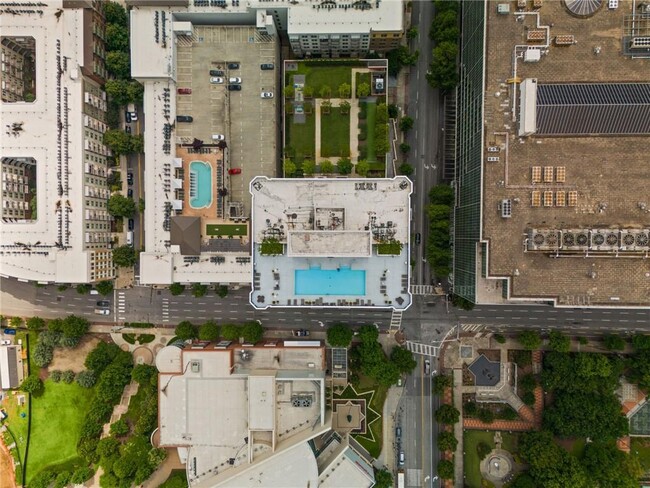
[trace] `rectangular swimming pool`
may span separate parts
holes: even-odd
[[[315,268],[295,270],[294,282],[296,295],[316,295],[320,296],[335,295],[349,296],[354,295],[365,295],[366,281],[366,270],[353,270],[348,267],[339,267],[341,268],[323,270],[319,268]]]
[[[205,208],[210,206],[212,202],[212,168],[208,163],[201,161],[192,161],[189,166],[190,170],[190,206],[193,208]]]

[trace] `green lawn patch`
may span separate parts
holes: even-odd
[[[366,102],[366,112],[367,116],[366,118],[367,130],[366,128],[367,137],[366,141],[367,147],[367,161],[371,164],[377,162],[377,157],[375,149],[375,136],[376,114],[376,107],[377,107],[375,102]]]
[[[639,461],[643,469],[650,472],[650,439],[641,438],[635,437],[631,437],[631,454],[638,456]]]
[[[206,224],[206,234],[212,236],[247,236],[247,225],[227,224]]]
[[[402,242],[395,240],[391,240],[391,241],[378,244],[377,247],[377,251],[379,255],[397,255],[401,254],[402,246]]]
[[[363,73],[356,73],[356,87],[357,87],[362,83],[367,83],[370,87],[371,85],[371,74],[367,72]]]
[[[78,458],[76,446],[80,436],[81,427],[94,393],[92,389],[83,388],[76,384],[55,383],[50,380],[45,380],[45,393],[40,397],[32,399],[32,421],[30,443],[27,467],[27,477],[28,481],[44,469],[51,466],[65,464],[65,466],[75,463]]]
[[[469,488],[482,488],[480,469],[480,459],[476,447],[482,442],[493,448],[495,447],[494,438],[494,432],[490,432],[470,430],[464,432],[463,442],[464,458],[465,486]],[[502,432],[502,448],[510,452],[516,459],[518,436],[517,434],[510,434]]]
[[[297,71],[287,72],[288,77],[287,84],[292,83],[293,79],[292,75],[299,74],[303,74],[306,76],[305,85],[310,86],[314,89],[314,96],[318,97],[320,89],[325,85],[329,86],[332,91],[332,97],[338,97],[338,87],[345,82],[351,85],[351,71],[352,65],[340,65],[336,62],[330,62],[326,63],[320,62],[313,63],[307,62],[299,62]]]
[[[172,471],[166,481],[161,484],[159,488],[185,488],[189,485],[187,483],[186,472],[183,470],[172,470]]]
[[[286,147],[288,156],[292,158],[294,162],[299,168],[304,159],[314,159],[315,153],[315,115],[305,115],[306,119],[304,124],[294,124],[292,115],[287,116],[286,131]]]
[[[145,388],[140,387],[135,395],[131,397],[127,412],[121,417],[128,421],[133,425],[134,425],[140,416],[142,404],[146,396]]]
[[[350,116],[341,114],[341,107],[332,107],[330,115],[323,115],[321,111],[321,156],[326,157],[345,157],[349,156],[350,150],[349,142],[350,138]]]

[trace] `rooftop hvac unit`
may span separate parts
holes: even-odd
[[[495,153],[500,152],[500,147],[498,146],[489,146],[487,149],[487,151],[491,153]]]
[[[510,12],[510,7],[509,3],[501,3],[497,5],[497,13],[503,15],[508,15]]]
[[[574,35],[557,35],[555,38],[555,45],[560,46],[565,46],[572,45],[576,43]]]
[[[488,156],[487,159],[488,162],[499,162],[500,158],[497,156]]]
[[[619,230],[601,229],[595,229],[591,231],[591,249],[596,250],[602,250],[607,251],[618,250],[619,244]]]
[[[533,251],[554,251],[559,249],[561,242],[561,232],[557,230],[543,229],[531,229],[528,233],[527,249]]]
[[[511,218],[512,216],[512,201],[509,199],[505,199],[500,202],[501,217],[504,218]]]
[[[297,407],[309,407],[311,406],[313,402],[313,398],[311,396],[307,395],[292,395],[291,400],[292,406]]]
[[[573,229],[567,230],[562,230],[562,248],[569,250],[587,250],[589,245],[589,230]]]
[[[525,51],[524,58],[524,62],[539,62],[541,58],[541,50],[539,49],[534,48],[530,48]]]

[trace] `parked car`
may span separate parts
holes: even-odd
[[[14,329],[9,328],[5,328],[3,332],[7,335],[16,335],[16,330]]]
[[[209,72],[210,76],[212,76],[221,77],[225,75],[224,71],[215,69],[216,70],[210,70]]]
[[[133,198],[133,189],[131,188],[130,187],[127,191],[127,197],[129,198]]]
[[[401,441],[401,436],[402,430],[400,426],[396,427],[395,432],[396,441],[399,442]]]
[[[180,94],[190,94],[192,93],[192,89],[190,88],[178,88],[177,93]]]
[[[398,464],[400,467],[405,465],[405,455],[404,451],[400,451],[399,453]]]
[[[177,115],[176,119],[178,123],[179,122],[184,122],[189,123],[193,122],[193,118],[192,116],[184,115]]]
[[[293,335],[297,337],[304,337],[309,336],[309,331],[305,329],[296,329],[298,330],[293,330]]]
[[[127,184],[130,186],[132,186],[134,182],[134,177],[132,172],[128,172],[127,175]]]
[[[110,302],[106,300],[101,300],[96,302],[97,306],[97,307],[104,308],[110,307]]]
[[[260,65],[261,70],[273,70],[274,68],[274,64],[272,63],[264,63]]]
[[[264,99],[272,99],[274,95],[273,94],[272,92],[262,92],[261,94],[261,98]]]
[[[425,375],[429,375],[430,373],[430,360],[426,359],[424,363],[424,369]]]
[[[232,168],[228,170],[228,172],[230,175],[234,175],[241,174],[241,168]]]
[[[130,114],[131,121],[137,121],[138,117],[137,118],[137,113],[136,108],[134,103],[129,103],[127,107],[127,110]]]
[[[232,84],[240,84],[242,83],[242,79],[239,77],[230,77],[229,79],[229,83]]]
[[[420,233],[416,233],[415,238],[415,243],[416,245],[420,245],[421,241],[421,235]]]
[[[9,340],[0,340],[0,345],[11,345],[11,341]]]
[[[230,91],[241,91],[241,85],[237,84],[229,84],[226,88]]]
[[[220,77],[211,77],[210,79],[210,83],[213,84],[223,84],[224,82],[224,78]]]
[[[95,314],[102,315],[110,315],[110,313],[111,313],[109,309],[95,309],[94,312]]]
[[[225,140],[225,135],[221,134],[213,134],[212,136],[212,140],[217,141],[221,141]]]
[[[134,219],[129,219],[128,222],[128,229],[129,231],[133,231],[134,229]]]
[[[131,134],[132,132],[131,126],[130,125],[126,125],[125,127],[125,131],[127,134]]]
[[[125,119],[126,123],[130,123],[132,122],[131,113],[127,111],[125,113]]]
[[[232,62],[227,64],[228,69],[232,70],[236,70],[240,68],[240,64],[236,62]]]

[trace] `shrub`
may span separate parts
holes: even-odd
[[[607,334],[603,339],[604,344],[607,349],[612,351],[617,350],[621,350],[625,349],[626,343],[625,339],[620,336],[613,334]]]
[[[20,389],[25,392],[29,393],[35,396],[39,396],[43,393],[44,389],[43,382],[36,374],[32,374],[24,380],[20,386]]]
[[[433,390],[435,394],[439,395],[443,394],[446,388],[453,386],[453,380],[451,376],[447,375],[441,375],[434,376],[433,383]]]
[[[537,382],[534,375],[532,374],[526,374],[520,379],[518,384],[523,391],[531,391],[537,386]]]
[[[170,287],[169,286],[170,292],[173,296],[177,296],[183,293],[185,289],[185,285],[183,285],[179,283],[173,283]]]
[[[516,411],[510,407],[508,407],[499,413],[498,417],[505,420],[515,420],[519,417]]]
[[[90,285],[86,284],[80,284],[76,286],[76,289],[77,293],[84,295],[89,293],[90,292],[92,288]]]
[[[442,479],[446,479],[453,480],[454,478],[454,465],[453,461],[449,460],[441,460],[438,464],[438,474]]]
[[[495,341],[500,344],[504,344],[506,341],[506,339],[504,335],[500,334],[496,334],[493,336]]]
[[[197,336],[197,330],[195,326],[191,322],[187,321],[182,321],[176,326],[175,330],[175,334],[179,339],[183,340],[195,339]]]
[[[228,286],[224,285],[221,285],[216,287],[216,294],[221,298],[225,298],[228,294],[229,291]]]
[[[558,331],[551,331],[549,335],[549,346],[553,351],[560,352],[569,352],[570,348],[570,341],[569,337],[565,335]]]
[[[245,323],[241,329],[241,334],[244,339],[244,342],[254,344],[262,340],[264,332],[262,325],[256,321],[250,321]]]
[[[487,443],[483,442],[479,442],[476,447],[477,452],[480,460],[483,460],[492,450],[492,448]]]
[[[522,400],[525,404],[529,406],[533,406],[535,403],[535,399],[536,401],[535,395],[533,391],[526,391],[522,396]]]
[[[485,408],[480,408],[478,411],[478,419],[485,423],[490,424],[494,421],[494,414],[491,409]]]
[[[525,349],[530,351],[538,349],[541,345],[541,338],[538,332],[531,330],[529,331],[524,331],[519,334],[518,339],[521,344]]]
[[[129,433],[130,429],[128,424],[125,419],[120,419],[110,425],[110,434],[120,437],[125,435]]]
[[[39,473],[30,481],[29,486],[31,488],[48,488],[55,480],[56,476],[53,472],[49,471],[43,471]]]
[[[239,339],[241,335],[241,331],[239,326],[234,324],[226,324],[221,327],[221,335],[223,339],[231,341],[235,341]]]
[[[76,377],[76,380],[79,385],[84,388],[91,388],[95,385],[96,381],[96,377],[95,373],[91,370],[85,370],[78,373]]]
[[[150,385],[152,378],[157,374],[157,370],[154,366],[143,364],[139,364],[134,367],[131,372],[131,378],[135,381],[141,386]]]
[[[62,471],[57,474],[55,481],[54,487],[57,488],[63,488],[70,483],[70,478],[71,480],[72,473],[68,471]]]
[[[50,371],[49,378],[51,380],[55,383],[61,382],[62,372],[58,370],[52,370],[54,371]]]
[[[23,323],[23,319],[20,317],[12,317],[9,322],[10,326],[13,328],[18,328],[22,327]]]
[[[74,484],[81,484],[90,479],[94,474],[94,470],[89,467],[83,467],[76,470],[69,481]]]
[[[477,415],[478,411],[478,408],[476,403],[472,401],[471,401],[464,403],[464,414],[469,417],[473,417]]]
[[[114,289],[114,286],[113,281],[107,280],[100,282],[96,284],[96,288],[99,293],[104,296],[108,295],[112,293]]]
[[[327,342],[333,347],[343,347],[347,348],[350,344],[353,336],[353,332],[351,328],[346,324],[342,323],[336,323],[327,329]]]
[[[438,448],[442,451],[455,451],[456,447],[457,447],[458,441],[455,436],[453,432],[447,431],[443,431],[439,433],[437,441]]]
[[[40,367],[44,367],[48,366],[51,362],[53,358],[53,348],[45,343],[40,341],[38,341],[34,349],[33,354],[33,360],[36,365]]]
[[[67,370],[62,372],[61,377],[61,381],[67,384],[71,384],[74,380],[75,379],[75,375],[74,371],[70,370]]]
[[[200,283],[194,283],[192,286],[192,293],[195,298],[199,298],[205,296],[208,290],[208,286]]]
[[[28,329],[35,330],[40,330],[44,328],[46,324],[45,325],[45,320],[39,317],[31,317],[26,320],[26,325]]]
[[[198,336],[200,340],[210,341],[214,341],[218,340],[219,336],[219,329],[217,325],[214,321],[208,321],[200,326],[199,329]]]

